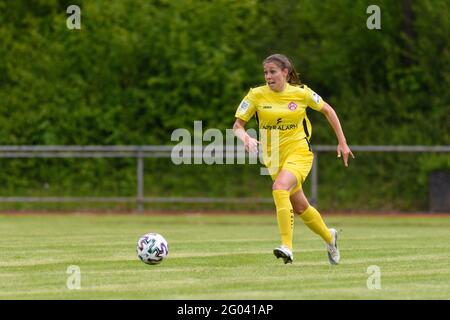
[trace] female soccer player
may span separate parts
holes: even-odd
[[[275,256],[283,259],[284,263],[293,263],[292,247],[294,218],[294,212],[299,215],[308,227],[325,241],[330,264],[339,264],[340,256],[337,244],[337,230],[326,226],[319,212],[309,204],[302,189],[303,184],[312,166],[313,154],[310,147],[309,140],[311,133],[311,126],[306,114],[306,108],[309,107],[322,113],[333,128],[338,140],[337,153],[338,157],[342,156],[344,164],[347,168],[349,155],[354,157],[348,145],[338,118],[333,108],[311,89],[301,83],[292,63],[285,55],[275,54],[266,58],[263,62],[263,66],[266,85],[251,89],[241,102],[235,114],[236,119],[233,128],[235,134],[244,144],[248,152],[256,153],[260,143],[262,147],[263,160],[273,180],[272,192],[276,208],[278,225],[282,244],[273,251]],[[258,123],[261,142],[253,138],[245,131],[245,125],[254,114]]]

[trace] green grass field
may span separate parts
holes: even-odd
[[[391,216],[345,216],[325,215],[326,222],[340,230],[341,265],[330,267],[322,240],[303,225],[300,219],[296,218],[294,246],[294,264],[286,265],[272,255],[272,251],[279,243],[278,233],[275,216],[267,215],[77,215],[13,215],[1,214],[0,219],[0,299],[208,299],[256,299],[450,299],[450,216],[419,217]],[[146,265],[136,258],[135,247],[139,236],[150,231],[159,232],[168,239],[170,252],[168,258],[159,265]],[[81,289],[69,290],[65,283],[71,275],[65,272],[70,265],[79,266],[81,273]],[[381,270],[381,289],[367,289],[369,275],[366,269],[374,264]]]

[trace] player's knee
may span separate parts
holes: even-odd
[[[299,215],[303,214],[308,208],[310,206],[308,201],[304,195],[302,194],[300,195],[299,195],[294,199],[291,198],[291,201],[293,205],[294,212]]]
[[[277,180],[273,183],[272,188],[272,190],[290,190],[291,186],[287,183],[283,181],[279,181]]]
[[[307,203],[305,204],[301,203],[303,204],[298,204],[294,209],[295,213],[299,215],[303,214],[304,212],[305,211],[306,211],[309,206],[309,204]]]

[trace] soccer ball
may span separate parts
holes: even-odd
[[[157,233],[148,233],[139,238],[137,245],[137,254],[141,261],[147,264],[159,264],[168,254],[168,244],[165,238],[161,235]]]

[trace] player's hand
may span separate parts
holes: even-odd
[[[340,158],[342,154],[343,158],[343,161],[345,166],[348,167],[348,163],[349,155],[351,155],[353,159],[355,158],[352,152],[346,143],[340,143],[337,148],[337,157]]]
[[[260,144],[260,142],[252,137],[247,135],[244,139],[244,142],[245,150],[250,153],[257,154],[258,152],[258,144]]]

